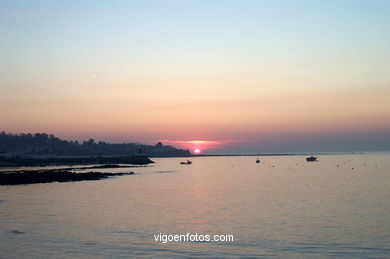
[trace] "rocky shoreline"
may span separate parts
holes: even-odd
[[[8,185],[31,184],[40,183],[63,182],[79,181],[92,180],[99,180],[115,176],[131,175],[135,173],[133,172],[110,173],[96,172],[89,172],[77,173],[73,172],[68,168],[64,169],[55,169],[33,170],[9,171],[0,172],[0,185]]]

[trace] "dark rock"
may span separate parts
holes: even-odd
[[[118,176],[135,174],[133,172],[119,173],[106,173],[98,172],[76,173],[67,170],[55,169],[50,170],[40,170],[4,172],[0,173],[0,185],[9,185],[28,184],[39,183],[62,182],[76,181],[93,180],[98,180],[106,178],[113,176]]]

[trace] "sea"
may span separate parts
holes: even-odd
[[[306,162],[306,156],[234,156],[192,157],[192,165],[181,165],[182,158],[154,158],[155,163],[145,167],[123,168],[92,170],[104,172],[134,172],[134,174],[93,181],[0,186],[0,258],[240,258],[390,258],[390,153],[373,153],[369,154],[344,154],[318,155],[318,162]],[[205,241],[207,234],[211,240]],[[255,162],[258,157],[261,163]],[[194,240],[186,240],[187,236]]]

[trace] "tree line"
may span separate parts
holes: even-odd
[[[0,154],[11,156],[36,156],[43,155],[66,156],[106,156],[129,155],[145,154],[149,156],[186,156],[190,155],[189,150],[178,149],[172,146],[164,145],[160,142],[154,145],[150,145],[139,143],[129,143],[113,144],[102,141],[95,142],[95,139],[84,140],[84,142],[63,140],[52,134],[42,133],[37,133],[33,134],[29,133],[13,134],[2,131],[0,134]]]

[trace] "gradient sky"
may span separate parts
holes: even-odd
[[[212,141],[200,148],[211,153],[253,152],[351,151],[390,150],[390,1],[201,1],[0,1],[0,130],[16,133],[27,132],[48,132],[67,139],[85,139],[90,137],[111,142],[124,142],[137,141],[151,143],[160,140],[180,146],[187,141]]]

